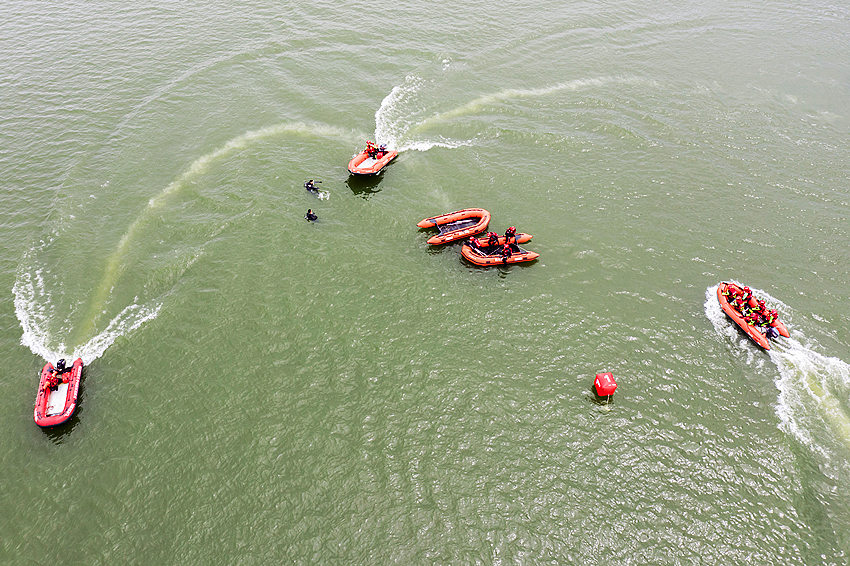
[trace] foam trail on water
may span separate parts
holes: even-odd
[[[164,205],[168,198],[190,184],[191,180],[204,174],[212,164],[225,157],[248,146],[257,141],[267,138],[285,134],[296,134],[304,136],[317,136],[350,140],[356,139],[355,133],[323,124],[299,123],[283,123],[244,133],[230,140],[215,150],[198,158],[176,179],[170,183],[159,193],[150,199],[146,207],[129,227],[108,259],[104,271],[104,277],[96,290],[87,316],[88,326],[82,329],[83,337],[91,332],[115,284],[122,272],[121,262],[137,232],[151,216],[154,212]]]
[[[117,316],[112,319],[106,329],[81,346],[70,350],[64,342],[52,343],[48,329],[54,311],[51,307],[51,295],[46,289],[43,272],[37,269],[34,273],[21,271],[13,287],[15,311],[23,330],[21,344],[30,348],[32,352],[45,360],[54,362],[61,357],[71,360],[81,357],[87,365],[102,355],[105,350],[119,337],[127,334],[158,315],[161,306],[161,302],[147,305],[132,304],[124,308]]]
[[[780,372],[775,381],[779,394],[776,411],[784,429],[815,451],[828,458],[832,453],[829,440],[842,445],[850,455],[850,366],[839,358],[826,356],[815,351],[809,346],[792,337],[781,340],[768,354]]]
[[[463,141],[451,140],[441,136],[438,140],[411,140],[405,139],[413,128],[422,124],[415,121],[415,115],[423,109],[417,106],[417,96],[419,91],[425,83],[420,77],[413,75],[408,75],[402,84],[394,87],[384,99],[375,114],[375,139],[377,143],[385,143],[389,148],[393,148],[398,151],[406,151],[410,150],[425,151],[434,147],[454,148],[466,145],[471,145],[472,141]]]
[[[641,82],[646,80],[633,77],[599,77],[601,78],[577,79],[546,87],[523,89],[506,89],[496,93],[482,96],[457,108],[431,117],[428,121],[440,121],[475,113],[489,106],[511,100],[544,96],[563,91],[575,91],[592,87],[599,87],[614,83],[619,84],[632,84]]]
[[[792,337],[773,340],[771,350],[767,351],[768,359],[774,363],[778,371],[774,381],[778,391],[776,410],[780,428],[821,456],[827,468],[844,467],[847,474],[847,458],[850,453],[850,365],[838,358],[820,354],[808,343],[800,325],[789,325],[795,314],[790,307],[763,291],[753,288],[753,293],[778,310]],[[755,362],[761,367],[761,350],[752,344],[724,314],[717,300],[717,285],[706,289],[705,313],[719,334],[730,337],[747,355],[747,363]]]

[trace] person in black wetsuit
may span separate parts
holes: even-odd
[[[494,232],[489,232],[488,235],[488,241],[487,245],[490,247],[494,248],[499,245],[498,239],[499,241],[499,239],[498,235]]]
[[[304,186],[307,191],[314,192],[318,191],[318,187],[315,186],[314,181],[313,179],[310,179],[304,183]]]
[[[319,218],[318,217],[315,213],[313,213],[312,209],[308,209],[307,213],[305,215],[305,219],[310,222],[315,221]]]

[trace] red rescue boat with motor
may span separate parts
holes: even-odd
[[[476,265],[485,267],[509,264],[528,262],[535,260],[539,257],[538,253],[529,251],[522,248],[515,244],[510,246],[512,252],[510,256],[503,255],[504,244],[497,246],[472,246],[468,243],[465,243],[462,248],[461,253],[465,259]]]
[[[762,332],[761,327],[748,323],[745,319],[743,314],[729,302],[730,293],[736,293],[743,292],[743,288],[734,283],[722,282],[718,285],[717,293],[718,300],[722,310],[730,318],[757,344],[765,350],[770,350],[770,345],[768,337],[765,332]],[[776,318],[771,325],[779,335],[786,337],[790,336],[789,332],[782,321]],[[755,308],[759,305],[755,297],[751,297],[748,303],[750,307]]]
[[[420,228],[438,228],[440,233],[428,239],[427,243],[433,245],[440,245],[479,234],[487,229],[490,219],[490,213],[486,210],[479,208],[469,208],[421,220],[417,225]]]
[[[370,157],[369,152],[364,150],[352,158],[348,165],[349,172],[354,175],[374,175],[381,172],[387,164],[397,156],[398,152],[389,150],[384,152],[375,154],[375,157]]]
[[[76,407],[79,388],[83,367],[83,360],[79,357],[69,369],[71,370],[56,377],[57,383],[55,388],[49,389],[48,386],[55,368],[51,363],[47,363],[42,370],[34,410],[34,420],[37,425],[43,427],[49,427],[59,425],[67,421],[72,415]]]

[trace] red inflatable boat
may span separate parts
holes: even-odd
[[[64,373],[59,377],[57,387],[47,392],[44,385],[50,380],[54,367],[51,363],[47,363],[42,370],[34,410],[34,419],[37,426],[48,427],[59,425],[67,421],[72,415],[76,407],[78,391],[83,368],[83,360],[79,357],[73,364],[68,372]]]
[[[718,286],[717,291],[718,300],[721,307],[725,314],[730,318],[754,341],[761,347],[766,350],[770,350],[770,345],[768,337],[762,331],[759,326],[748,324],[740,311],[730,304],[726,294],[727,290],[732,291],[740,291],[742,288],[734,283],[721,282]],[[779,335],[786,337],[790,336],[784,324],[778,318],[770,325],[775,328]],[[757,307],[757,298],[751,297],[748,304],[753,308]]]
[[[399,154],[395,151],[386,151],[378,158],[370,158],[368,152],[364,150],[352,158],[348,165],[349,172],[354,175],[374,175],[382,171],[384,167]]]
[[[433,245],[445,244],[453,241],[470,237],[485,231],[490,221],[490,213],[486,210],[478,208],[469,208],[421,220],[416,226],[423,228],[438,228],[441,233],[428,239],[427,243]]]
[[[480,266],[493,266],[527,262],[535,260],[539,257],[538,253],[525,250],[516,245],[510,245],[512,253],[510,256],[502,256],[503,245],[497,246],[471,246],[466,242],[462,248],[461,253],[464,258],[474,264]]]

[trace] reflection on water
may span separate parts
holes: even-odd
[[[380,188],[377,188],[381,180],[381,174],[376,175],[366,176],[360,176],[350,175],[346,182],[347,185],[354,194],[368,200],[374,193],[380,192]]]

